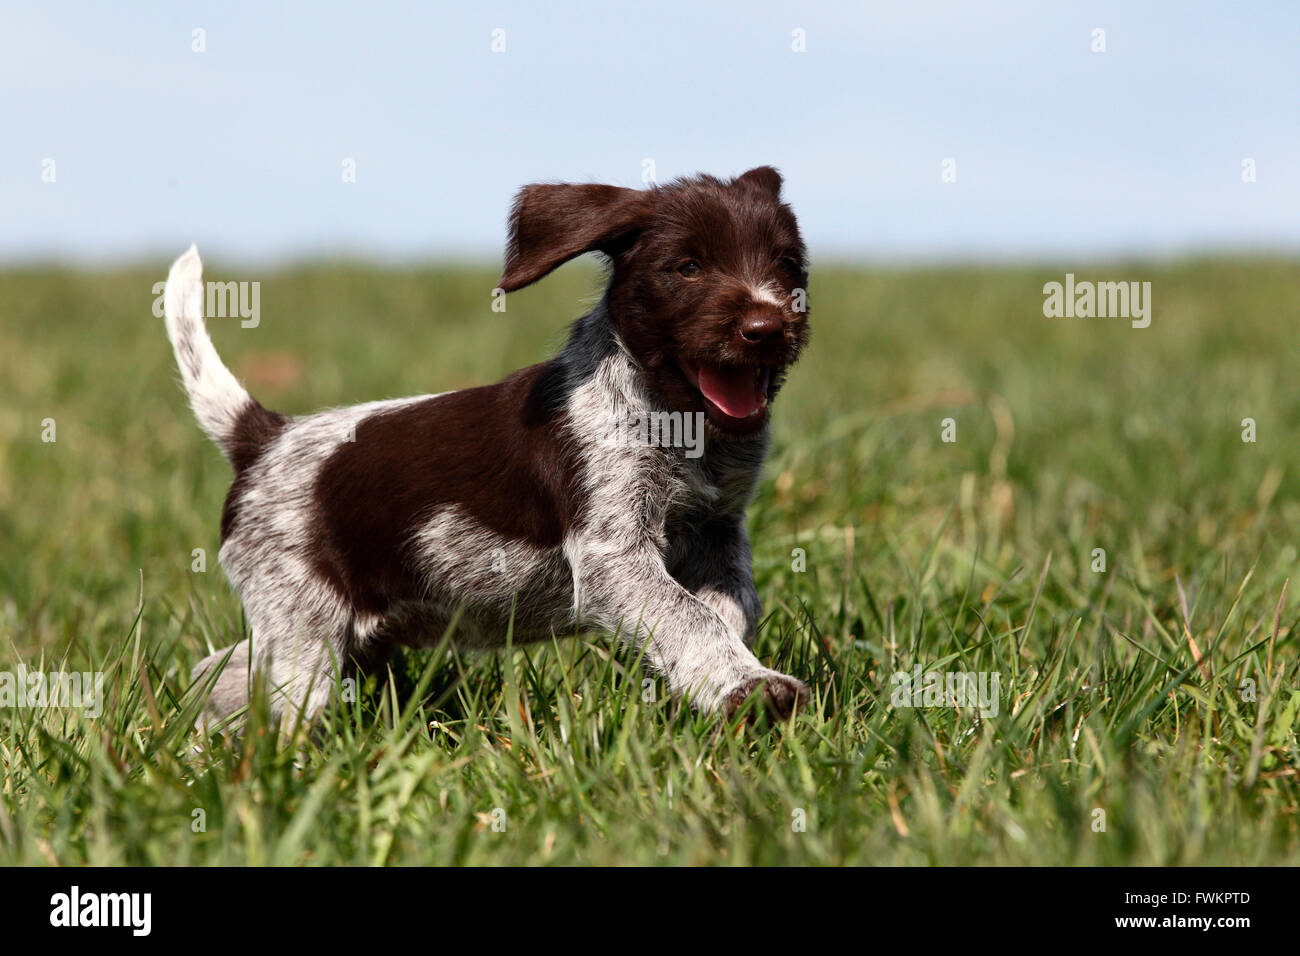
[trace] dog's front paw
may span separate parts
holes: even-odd
[[[767,672],[744,680],[725,694],[722,700],[724,712],[728,718],[732,717],[755,692],[759,691],[768,716],[774,719],[786,719],[798,707],[806,706],[809,699],[809,689],[803,682],[775,671]]]

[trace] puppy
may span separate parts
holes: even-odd
[[[343,408],[295,418],[268,410],[251,397],[221,361],[203,325],[201,262],[193,247],[172,265],[164,296],[167,329],[195,415],[235,471],[222,514],[220,561],[244,604],[252,637],[203,660],[194,674],[212,684],[205,718],[222,721],[247,704],[253,674],[269,679],[275,713],[315,714],[327,701],[335,678],[383,666],[395,646],[434,645],[449,630],[459,645],[483,648],[540,639],[585,628],[605,630],[643,651],[648,664],[697,707],[732,714],[756,689],[773,715],[786,717],[809,693],[801,681],[764,667],[748,648],[760,613],[743,519],[768,447],[770,406],[808,337],[806,249],[776,170],[761,166],[729,181],[703,175],[641,190],[602,185],[533,184],[519,191],[510,216],[508,249],[500,289],[507,293],[534,283],[571,258],[596,250],[608,259],[611,273],[601,303],[574,324],[561,354],[488,386]]]

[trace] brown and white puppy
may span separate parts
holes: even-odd
[[[704,175],[642,190],[600,185],[532,185],[521,190],[513,207],[502,290],[522,289],[579,254],[598,250],[611,262],[609,284],[599,305],[576,322],[561,354],[488,386],[288,417],[261,407],[222,364],[203,325],[201,263],[193,247],[171,268],[164,297],[167,327],[194,412],[235,470],[222,516],[220,560],[246,608],[252,638],[203,660],[195,674],[213,682],[206,715],[220,720],[247,704],[251,675],[265,673],[279,714],[290,708],[312,715],[327,701],[335,676],[381,665],[394,647],[436,644],[459,612],[452,640],[471,647],[503,646],[511,619],[516,643],[597,627],[643,650],[648,663],[697,706],[731,713],[757,688],[771,711],[784,717],[809,694],[802,682],[764,667],[748,648],[760,610],[743,521],[768,446],[769,406],[807,339],[805,248],[775,170],[762,166],[728,182]]]

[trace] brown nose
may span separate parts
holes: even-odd
[[[744,318],[740,324],[740,335],[747,342],[751,344],[759,344],[781,335],[784,327],[780,317],[771,315],[751,315]]]

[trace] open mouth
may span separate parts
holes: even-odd
[[[771,373],[771,366],[750,367],[746,366],[727,367],[706,365],[694,365],[683,360],[679,364],[686,378],[704,399],[707,414],[717,424],[731,429],[751,427],[761,422],[766,411]]]

